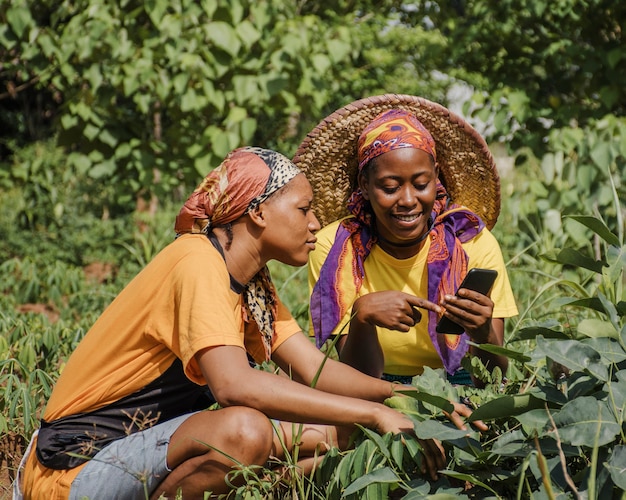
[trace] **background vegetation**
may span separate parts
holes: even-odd
[[[497,375],[484,391],[452,388],[434,370],[413,381],[423,396],[403,409],[415,418],[417,435],[442,439],[451,459],[440,481],[430,484],[418,474],[419,444],[362,431],[352,452],[331,451],[315,476],[281,486],[254,470],[240,497],[294,496],[302,498],[421,498],[438,492],[439,497],[566,498],[619,498],[626,485],[619,472],[626,464],[624,429],[626,340],[624,290],[624,220],[626,137],[624,82],[626,4],[617,0],[381,1],[176,0],[80,0],[50,1],[0,0],[0,465],[12,479],[17,463],[69,353],[113,297],[173,237],[173,217],[190,189],[234,147],[251,143],[292,154],[308,130],[327,114],[354,99],[389,92],[416,94],[449,105],[469,119],[487,138],[501,162],[503,206],[495,231],[505,254],[521,314],[507,323],[505,354],[512,358],[506,385]],[[490,425],[489,433],[464,436],[449,427],[441,413],[450,397],[464,397]],[[272,266],[281,295],[306,329],[307,299],[305,270]]]

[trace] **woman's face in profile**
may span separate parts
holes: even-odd
[[[368,167],[366,173],[359,175],[359,185],[365,199],[370,201],[376,220],[376,228],[381,237],[391,242],[402,243],[417,239],[428,230],[428,221],[435,201],[438,172],[430,155],[422,150],[410,148],[401,148],[383,154],[374,159]]]
[[[307,263],[309,253],[315,249],[316,238],[314,233],[320,229],[320,225],[315,215],[311,209],[313,194],[310,184],[304,174],[299,174],[264,203],[264,211],[268,219],[267,225],[263,235],[263,244],[271,258],[292,266],[301,266]]]

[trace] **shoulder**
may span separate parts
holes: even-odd
[[[477,251],[491,249],[495,248],[499,250],[499,243],[490,230],[485,227],[475,236],[466,242],[462,244],[463,248],[467,251]]]
[[[228,273],[222,257],[205,235],[197,234],[187,234],[181,236],[164,248],[147,267],[153,271],[161,274],[161,276],[171,273],[173,277],[183,275],[187,276],[192,275],[200,276],[208,273],[202,272],[211,269],[211,275],[218,275],[223,274],[225,279],[228,278]]]

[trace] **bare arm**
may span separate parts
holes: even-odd
[[[234,346],[219,346],[201,351],[195,356],[211,391],[221,406],[245,406],[257,409],[272,418],[295,422],[306,422],[337,425],[352,425],[357,423],[382,432],[411,432],[412,422],[401,414],[379,403],[335,394],[325,393],[284,377],[254,369],[249,366],[244,350]],[[298,368],[298,362],[293,362],[292,366]],[[319,352],[311,343],[312,351]]]

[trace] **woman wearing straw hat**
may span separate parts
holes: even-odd
[[[242,475],[225,478],[240,465],[271,466],[270,456],[280,461],[297,446],[299,463],[305,470],[332,445],[346,446],[355,423],[384,432],[411,432],[414,424],[404,415],[381,403],[393,393],[394,384],[365,375],[344,364],[327,359],[301,332],[299,326],[277,297],[265,264],[273,258],[291,265],[304,265],[315,244],[319,223],[311,210],[312,194],[310,184],[290,160],[275,152],[259,148],[242,148],[231,153],[222,164],[210,173],[182,207],[175,223],[177,239],[165,248],[125,288],[91,328],[67,362],[46,407],[41,426],[26,454],[18,483],[25,498],[151,498],[168,497],[201,498],[206,490],[221,494],[244,480]],[[446,465],[441,445],[432,440],[424,440],[424,471],[433,476]],[[260,363],[271,359],[293,378],[252,368],[248,354]],[[303,422],[302,433],[289,422]],[[221,409],[202,411],[218,402]],[[462,416],[469,413],[458,404]]]
[[[319,347],[335,334],[342,334],[336,345],[341,360],[373,376],[408,383],[426,367],[444,368],[453,382],[472,383],[460,363],[467,352],[479,356],[489,369],[499,367],[505,375],[508,361],[467,343],[503,345],[504,318],[518,314],[498,243],[490,232],[498,216],[500,199],[499,180],[492,157],[482,137],[462,119],[441,106],[418,97],[390,94],[359,100],[333,113],[308,134],[293,160],[305,172],[314,189],[314,212],[325,226],[318,234],[318,246],[309,258],[309,282],[311,289],[311,325]],[[465,289],[456,290],[470,267],[497,270],[498,276],[489,295]],[[442,315],[460,325],[465,332],[458,336],[438,333],[435,326]]]

